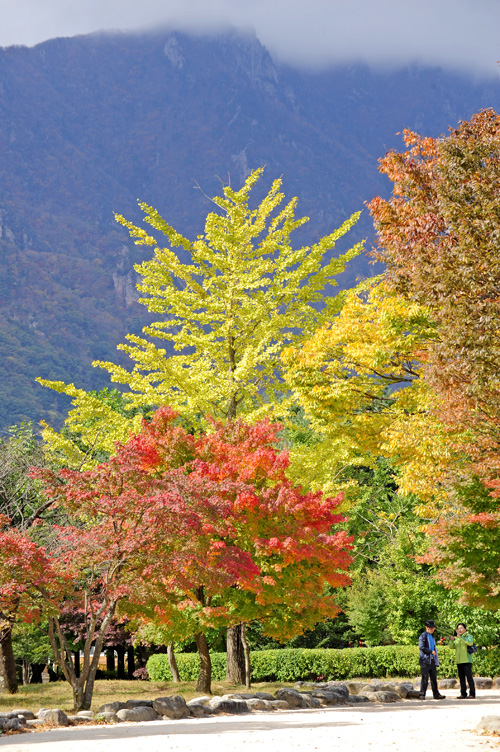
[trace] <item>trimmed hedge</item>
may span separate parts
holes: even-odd
[[[383,646],[370,648],[326,649],[286,649],[255,651],[251,653],[252,678],[253,682],[292,682],[300,680],[342,680],[360,677],[379,678],[391,676],[412,677],[419,675],[418,648],[413,646]],[[500,648],[480,649],[473,657],[473,670],[475,675],[500,676]],[[176,654],[181,681],[196,681],[199,669],[199,656],[195,653]],[[171,681],[172,677],[168,663],[167,655],[157,654],[150,657],[147,664],[148,673],[152,681]],[[437,674],[442,677],[454,677],[457,673],[453,649],[443,646],[439,650],[440,666]],[[226,653],[212,653],[212,679],[224,681],[226,670]]]

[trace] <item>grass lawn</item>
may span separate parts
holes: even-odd
[[[182,695],[186,701],[200,695],[194,682],[183,682],[176,684],[168,682],[107,680],[100,680],[95,682],[92,706],[92,710],[96,711],[102,704],[115,701],[125,701],[129,699],[153,699],[163,696]],[[0,712],[20,708],[28,709],[36,713],[41,708],[59,708],[69,713],[73,706],[71,686],[67,683],[62,681],[45,684],[37,684],[25,686],[20,686],[18,694],[13,695],[0,693]],[[220,682],[212,681],[212,694],[219,695],[234,692],[248,692],[242,685],[235,685],[228,682]],[[273,693],[279,688],[288,684],[282,683],[258,683],[252,685],[251,691],[264,691]]]

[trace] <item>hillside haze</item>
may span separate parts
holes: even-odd
[[[379,73],[363,66],[342,66],[318,74],[277,66],[256,38],[233,31],[209,38],[165,31],[146,35],[95,35],[53,40],[33,48],[15,47],[0,49],[0,338],[3,356],[1,361],[0,428],[27,419],[60,423],[69,401],[35,384],[35,376],[68,381],[87,389],[110,385],[106,374],[90,366],[94,358],[117,360],[116,346],[129,331],[138,332],[148,319],[147,309],[137,303],[133,265],[151,253],[134,245],[114,220],[113,211],[138,222],[137,198],[153,205],[174,227],[191,238],[202,230],[205,216],[213,206],[207,198],[220,192],[221,180],[238,188],[251,169],[266,164],[263,190],[283,174],[286,197],[299,196],[299,214],[311,217],[299,241],[312,242],[337,226],[376,194],[388,195],[389,184],[378,172],[377,160],[389,149],[403,145],[396,133],[407,127],[435,137],[484,107],[500,108],[500,81],[478,80],[423,66]],[[365,257],[356,259],[338,282],[345,287],[374,272]],[[373,234],[366,210],[348,244]]]

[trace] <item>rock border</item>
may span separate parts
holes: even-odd
[[[418,682],[409,681],[345,681],[317,682],[299,681],[292,687],[282,687],[273,694],[264,692],[229,693],[221,696],[201,696],[188,701],[179,695],[159,697],[154,700],[143,700],[131,699],[125,702],[118,701],[101,705],[97,711],[81,711],[74,715],[68,715],[61,709],[41,708],[36,714],[29,710],[21,708],[5,713],[0,713],[0,732],[25,732],[44,725],[69,727],[77,725],[103,723],[112,724],[124,722],[150,722],[158,720],[177,720],[185,718],[203,718],[214,715],[227,714],[235,715],[257,712],[303,709],[352,705],[360,703],[390,703],[419,698]],[[483,688],[500,687],[500,679],[482,678]],[[441,680],[440,687],[447,681],[447,687],[452,687],[455,680]]]

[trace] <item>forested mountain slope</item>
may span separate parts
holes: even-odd
[[[148,314],[136,301],[134,263],[147,256],[113,220],[113,211],[138,221],[137,198],[154,205],[175,227],[189,236],[199,232],[211,205],[206,196],[218,194],[221,179],[238,186],[250,170],[265,163],[267,183],[283,174],[287,196],[299,195],[301,212],[312,218],[302,237],[311,240],[332,230],[376,194],[386,194],[389,187],[377,171],[377,159],[402,141],[394,134],[406,127],[434,136],[486,106],[500,109],[500,80],[471,80],[439,69],[413,68],[379,73],[362,66],[339,67],[319,73],[301,72],[276,65],[257,39],[232,31],[215,37],[198,37],[172,32],[143,35],[95,35],[53,40],[33,48],[15,47],[0,49],[0,312],[0,429],[24,419],[59,421],[67,402],[34,383],[35,376],[71,381],[86,388],[100,388],[108,383],[106,375],[89,365],[94,358],[118,359],[115,348],[127,331],[139,331]],[[365,258],[355,260],[340,282],[344,287],[372,271]],[[372,234],[366,211],[349,243]]]

